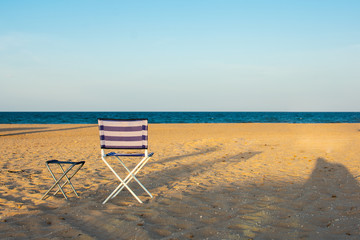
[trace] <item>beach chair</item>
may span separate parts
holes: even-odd
[[[129,186],[129,182],[133,180],[152,198],[151,194],[137,178],[136,175],[140,171],[153,155],[155,153],[148,153],[148,119],[132,119],[128,120],[112,119],[98,119],[99,129],[100,134],[101,156],[102,159],[107,166],[113,173],[120,182],[120,183],[108,197],[103,202],[103,204],[116,197],[125,187],[139,203],[143,203],[140,199]],[[109,163],[110,158],[115,158],[116,162],[120,162],[120,167],[127,174],[125,178],[121,178],[119,175]],[[139,160],[135,167],[131,170],[127,167],[122,159],[126,159],[129,158],[135,158],[135,160]],[[106,153],[105,150],[116,150],[117,153],[113,152]]]
[[[63,190],[63,187],[68,183],[77,197],[79,196],[70,180],[74,177],[77,172],[81,169],[85,162],[85,161],[74,162],[68,161],[67,161],[50,160],[46,162],[46,165],[55,182],[49,189],[42,197],[41,199],[42,201],[45,197],[45,196],[49,194],[51,190],[58,186],[58,190],[53,194],[55,195],[60,191],[61,191],[65,199],[69,199]],[[58,178],[57,179],[54,173],[50,167],[50,165],[56,165],[60,168],[62,173],[60,177]],[[60,183],[63,178],[65,178],[66,179],[64,183]],[[69,167],[65,170],[63,169],[66,164]],[[68,177],[68,174],[72,174],[70,175]]]

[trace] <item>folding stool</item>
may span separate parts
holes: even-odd
[[[153,155],[155,153],[148,153],[148,119],[129,119],[125,120],[119,119],[98,119],[101,149],[101,157],[104,162],[109,168],[120,182],[120,183],[115,189],[103,202],[103,204],[116,197],[125,187],[139,203],[143,203],[128,185],[131,180],[136,181],[140,186],[151,198],[153,197],[150,193],[137,178],[136,175],[144,166]],[[128,174],[125,178],[121,178],[119,175],[109,163],[106,159],[110,157],[115,157]],[[121,158],[131,158],[134,157],[142,158],[132,170],[129,169]],[[115,152],[105,153],[105,149],[115,149],[124,153],[116,153]],[[141,153],[125,153],[125,151],[127,150],[134,150],[141,151]]]
[[[76,195],[77,196],[79,196],[70,180],[74,177],[77,172],[81,169],[85,162],[85,161],[74,162],[68,161],[67,161],[50,160],[46,162],[46,165],[55,182],[46,193],[42,196],[41,200],[45,198],[45,196],[49,194],[51,190],[57,186],[58,186],[58,190],[53,194],[56,195],[60,190],[65,198],[65,199],[69,199],[63,190],[63,188],[68,182],[69,184]],[[50,167],[50,164],[53,164],[58,165],[62,172],[62,175],[57,179]],[[64,169],[62,165],[69,165],[69,166],[65,171]],[[61,184],[60,182],[64,177],[66,178],[65,182]],[[73,169],[72,173],[70,176],[66,175]],[[77,168],[73,167],[77,166]]]

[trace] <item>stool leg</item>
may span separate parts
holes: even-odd
[[[62,188],[68,183],[69,183],[71,187],[76,195],[76,196],[80,197],[79,196],[72,184],[70,180],[75,174],[79,171],[83,164],[80,166],[79,166],[77,170],[69,177],[65,174],[65,176],[67,179],[68,180],[64,182],[61,187]],[[61,170],[62,168],[63,173],[65,173],[65,172],[62,166],[59,163]],[[70,168],[69,171],[75,166],[74,163],[73,165],[68,168]],[[55,195],[59,192],[59,188],[54,194]]]
[[[65,193],[62,189],[60,185],[59,184],[59,183],[64,176],[65,176],[68,171],[68,170],[58,179],[56,179],[55,175],[53,173],[50,168],[48,164],[46,164],[48,169],[50,172],[55,182],[49,190],[42,196],[41,200],[43,200],[46,195],[57,185],[59,189],[62,193],[64,195],[65,199],[68,199]]]

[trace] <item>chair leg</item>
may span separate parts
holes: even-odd
[[[127,185],[133,178],[136,181],[148,195],[152,198],[154,197],[152,195],[143,185],[135,176],[148,161],[150,158],[151,157],[146,157],[142,159],[132,171],[129,170],[121,160],[119,157],[117,157],[120,162],[124,168],[128,171],[129,174],[127,176],[124,180]],[[112,198],[116,197],[123,189],[124,187],[125,186],[120,184],[119,186],[120,188],[114,195]]]
[[[103,156],[102,159],[109,168],[113,173],[119,180],[121,183],[104,201],[102,204],[105,204],[118,190],[122,185],[124,185],[126,189],[130,192],[139,203],[143,203],[138,197],[124,181],[116,172],[104,158]]]

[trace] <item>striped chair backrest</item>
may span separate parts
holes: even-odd
[[[148,149],[148,120],[146,119],[122,120],[110,119],[98,119],[99,128],[100,134],[100,139],[101,149]]]

